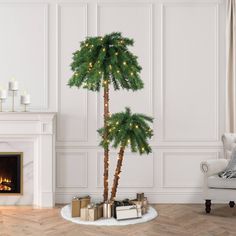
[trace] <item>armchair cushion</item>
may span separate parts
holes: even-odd
[[[222,178],[217,175],[214,175],[207,178],[207,183],[209,188],[228,189],[236,189],[236,178],[226,179]]]
[[[219,159],[215,160],[209,160],[201,162],[200,167],[203,173],[207,175],[208,176],[210,176],[218,174],[220,172],[225,170],[228,164],[228,160],[224,159]]]
[[[224,156],[226,159],[230,159],[231,157],[232,151],[233,149],[236,145],[236,134],[234,133],[226,133],[222,135],[222,139],[224,150]]]

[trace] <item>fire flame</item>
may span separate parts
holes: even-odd
[[[6,184],[11,183],[11,179],[3,177],[0,177],[0,191],[11,191],[11,187],[10,187]]]

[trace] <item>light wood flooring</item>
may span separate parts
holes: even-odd
[[[150,222],[131,226],[107,227],[84,226],[75,224],[62,219],[60,215],[60,208],[63,206],[58,206],[53,209],[33,209],[30,207],[0,207],[0,236],[19,236],[36,235],[45,236],[43,235],[58,236],[62,235],[71,236],[98,236],[102,235],[117,236],[154,236],[158,235],[165,236],[169,235],[188,236],[221,236],[236,235],[236,207],[232,209],[225,205],[212,205],[212,210],[211,214],[207,215],[204,212],[204,206],[199,204],[173,204],[165,205],[163,204],[153,205],[158,210],[159,216],[154,220]]]

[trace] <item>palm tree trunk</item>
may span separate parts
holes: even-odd
[[[105,130],[104,135],[104,141],[107,141],[108,131],[108,123],[107,123],[109,116],[109,84],[107,83],[105,84],[104,85],[104,126]],[[108,200],[108,188],[109,170],[109,149],[110,148],[106,147],[104,149],[104,191],[103,196],[104,202]]]
[[[111,197],[110,199],[111,201],[115,199],[117,190],[118,184],[120,177],[121,169],[124,155],[124,151],[125,149],[126,148],[122,147],[120,149],[118,158],[117,163],[116,169],[114,177],[112,189],[111,193]]]

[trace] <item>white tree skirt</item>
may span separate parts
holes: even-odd
[[[157,217],[158,215],[157,211],[152,207],[150,205],[148,212],[140,218],[134,219],[117,221],[117,220],[113,218],[107,219],[102,218],[98,220],[94,221],[84,221],[77,217],[72,218],[71,215],[71,206],[69,205],[65,205],[61,210],[61,216],[65,219],[74,223],[86,225],[105,226],[119,226],[135,224],[147,222]]]

